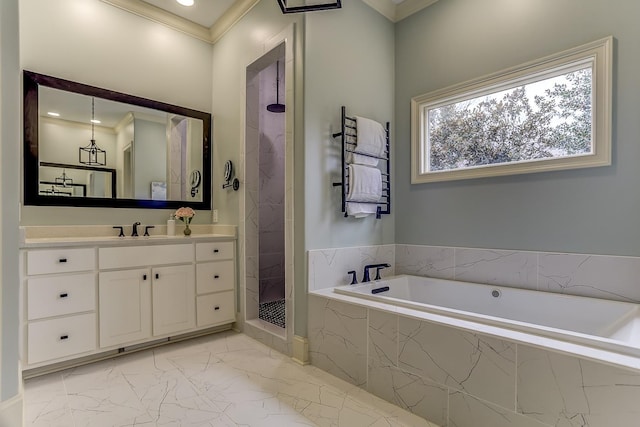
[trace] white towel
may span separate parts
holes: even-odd
[[[361,165],[353,164],[349,164],[349,191],[347,197],[347,214],[351,216],[362,217],[376,213],[377,207],[376,203],[356,203],[359,202],[378,202],[382,195],[382,175],[379,169]]]
[[[374,204],[360,203],[347,203],[346,206],[347,211],[347,215],[356,218],[363,218],[369,215],[377,213],[377,209],[378,205]]]
[[[354,151],[365,154],[378,157],[384,157],[386,144],[386,131],[383,125],[371,119],[356,116],[357,139],[357,143]],[[353,153],[349,153],[348,162],[353,163],[374,166],[378,165],[378,159]]]

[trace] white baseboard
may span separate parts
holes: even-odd
[[[292,359],[296,362],[302,365],[306,365],[309,364],[309,344],[307,338],[295,335],[293,339],[293,355]]]
[[[19,394],[7,400],[0,403],[0,426],[5,427],[21,427],[23,424],[23,395],[21,390]]]

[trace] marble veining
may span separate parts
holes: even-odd
[[[396,274],[406,274],[431,277],[450,280],[454,280],[455,254],[454,248],[405,245],[396,245]]]
[[[351,277],[347,272],[352,270],[356,272],[357,282],[362,280],[364,266],[373,263],[388,263],[391,267],[381,270],[381,277],[391,276],[395,274],[395,245],[382,245],[380,246],[371,246],[318,250],[312,250],[308,252],[308,274],[309,290],[323,289],[350,283]]]
[[[529,289],[537,289],[537,267],[538,257],[536,253],[477,249],[455,249],[455,280],[462,281],[469,281],[481,283],[508,286]]]
[[[399,317],[399,337],[398,366],[407,371],[422,376],[442,385],[471,394],[504,407],[514,409],[515,379],[515,345],[509,342],[486,336],[418,320]],[[488,388],[486,384],[494,384]]]
[[[134,354],[28,380],[25,385],[25,426],[32,426],[238,426],[417,426],[438,427],[312,366],[300,366],[285,356],[241,334],[226,332]]]
[[[582,426],[597,427],[638,425],[640,417],[640,373],[612,367],[569,356],[553,353],[523,345],[518,345],[518,412],[555,426]]]
[[[609,299],[636,303],[640,302],[640,290],[637,285],[638,278],[640,271],[640,258],[628,257],[614,257],[590,255],[564,254],[541,254],[539,267],[540,273],[539,286],[540,290]]]
[[[336,301],[310,296],[309,301],[309,355],[312,364],[344,380],[356,385],[364,385],[366,381],[367,333],[367,309]]]

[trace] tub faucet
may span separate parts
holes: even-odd
[[[137,237],[138,235],[138,231],[137,227],[142,224],[139,222],[134,222],[133,224],[132,237]]]
[[[390,267],[390,264],[386,263],[383,263],[379,264],[365,265],[364,270],[364,272],[362,282],[367,282],[371,281],[370,276],[369,269],[374,268],[376,268],[376,276],[374,280],[379,280],[380,278],[380,271],[381,269]]]

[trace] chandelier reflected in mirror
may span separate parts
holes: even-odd
[[[96,145],[95,136],[95,98],[92,96],[91,130],[91,137],[90,144],[84,147],[79,147],[79,163],[92,166],[106,166],[106,151],[100,148]]]

